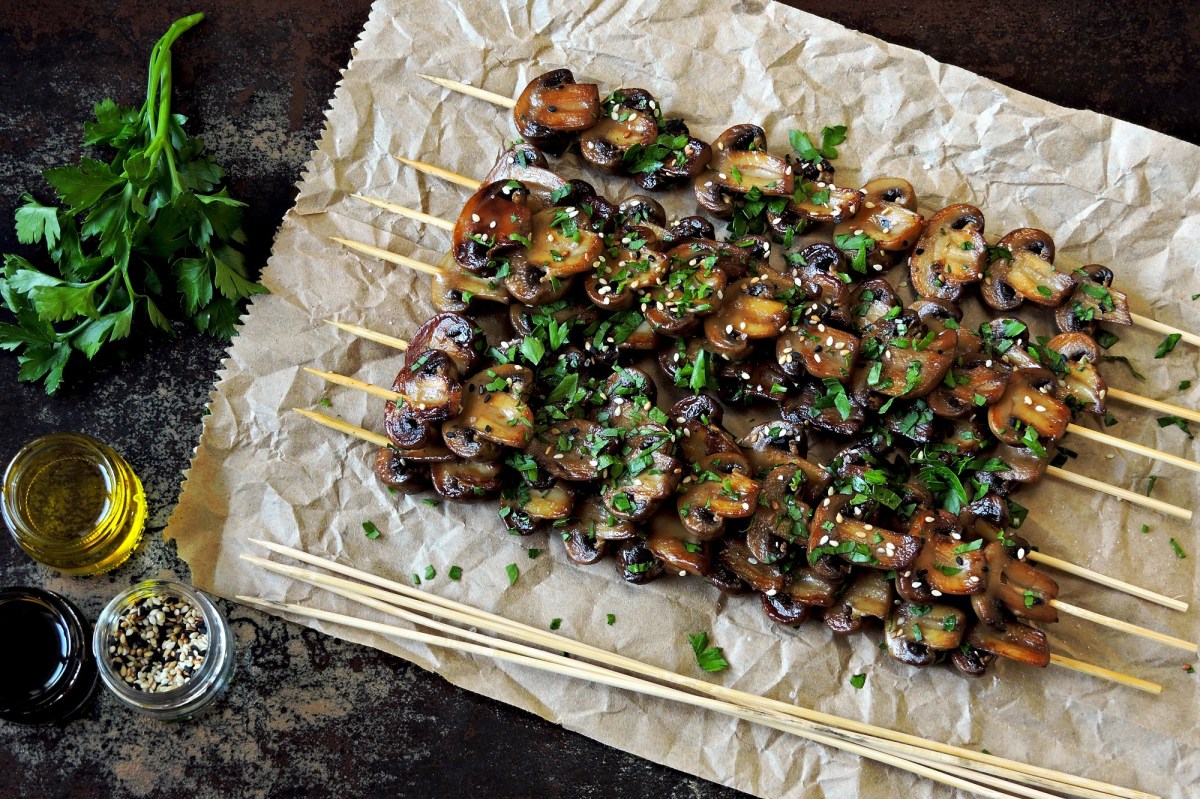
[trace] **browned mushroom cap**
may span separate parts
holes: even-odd
[[[762,488],[756,510],[747,531],[747,544],[754,556],[762,562],[773,563],[785,556],[793,545],[803,546],[808,540],[808,522],[811,517],[811,507],[800,498],[805,477],[798,467],[782,464],[772,469],[761,481]]]
[[[709,340],[715,344],[714,336],[709,327],[711,323],[718,340],[736,336],[750,340],[776,337],[789,320],[788,305],[776,298],[776,287],[765,276],[744,278],[734,283],[726,289],[724,301],[716,313],[706,319],[705,327]]]
[[[587,162],[607,173],[614,174],[620,171],[626,153],[635,145],[646,147],[655,144],[659,131],[658,123],[653,115],[617,105],[611,116],[605,117],[580,136],[580,153]]]
[[[435,491],[444,498],[454,500],[468,499],[493,493],[499,490],[501,485],[501,464],[494,462],[472,461],[446,461],[432,464],[430,468],[431,479]]]
[[[1054,337],[1045,345],[1048,350],[1062,357],[1061,366],[1055,366],[1060,375],[1054,395],[1074,409],[1103,415],[1106,407],[1105,398],[1108,387],[1094,364],[1100,363],[1101,353],[1098,344],[1088,335],[1081,333],[1065,333]]]
[[[917,242],[909,261],[911,282],[914,289],[921,297],[957,302],[965,285],[982,279],[987,253],[986,244],[983,235],[985,221],[982,212],[976,207],[965,204],[954,204],[941,209],[930,218]]]
[[[620,519],[631,521],[641,521],[649,517],[657,507],[658,503],[672,495],[679,483],[682,471],[682,463],[672,455],[670,434],[664,431],[637,434],[627,439],[622,455],[625,466],[617,477],[603,487],[601,496],[608,512]]]
[[[593,270],[604,249],[603,238],[587,227],[588,216],[576,206],[560,206],[543,209],[532,216],[528,247],[525,254],[530,263],[545,270],[550,277],[562,279],[577,274]]]
[[[714,174],[707,175],[710,181],[730,192],[744,194],[757,187],[766,196],[787,196],[792,194],[794,187],[793,167],[786,160],[767,152],[765,132],[758,125],[740,124],[727,129],[713,142],[711,168]],[[698,194],[701,184],[697,183]]]
[[[493,461],[497,460],[501,454],[501,449],[500,445],[484,439],[459,416],[443,422],[441,429],[443,440],[447,448],[457,456],[466,460]]]
[[[624,224],[630,226],[644,225],[648,223],[661,228],[666,226],[667,220],[665,209],[656,199],[645,195],[637,194],[628,197],[619,204],[618,209],[620,217]]]
[[[559,155],[570,142],[569,134],[584,130],[596,124],[601,114],[601,101],[596,84],[577,84],[570,70],[560,68],[535,77],[523,90],[514,107],[514,118],[519,135],[541,149]]]
[[[739,539],[726,537],[717,544],[717,560],[731,571],[752,589],[764,593],[781,590],[786,583],[786,577],[775,565],[763,563],[753,556],[745,542]]]
[[[1132,319],[1129,310],[1127,294],[1112,288],[1113,271],[1102,265],[1092,264],[1073,271],[1078,285],[1069,299],[1056,309],[1055,318],[1059,330],[1065,333],[1078,332],[1092,334],[1097,323],[1104,322],[1130,326]]]
[[[533,413],[526,401],[526,393],[533,387],[533,373],[528,369],[511,363],[485,369],[477,373],[466,381],[463,401],[462,414],[467,424],[483,439],[505,446],[524,449],[533,435]]]
[[[625,581],[637,585],[646,584],[661,576],[664,570],[663,562],[657,558],[642,539],[634,538],[619,542],[614,552],[617,569]]]
[[[608,541],[599,538],[576,524],[572,524],[573,519],[568,521],[567,525],[557,529],[561,534],[564,545],[564,549],[569,559],[576,564],[585,566],[594,564],[601,561],[607,553],[609,546]]]
[[[576,504],[573,515],[567,526],[577,528],[588,537],[606,541],[616,541],[629,539],[635,537],[637,533],[635,525],[625,520],[620,519],[608,512],[598,496],[592,495]]]
[[[999,442],[990,454],[1006,464],[1006,469],[994,472],[984,471],[978,472],[976,478],[999,493],[1006,495],[1012,491],[1014,483],[1027,484],[1036,482],[1044,476],[1052,458],[1054,450],[1052,446],[1047,446],[1045,454],[1037,453],[1026,447],[1011,446],[1004,442]]]
[[[988,667],[995,658],[995,656],[982,650],[976,649],[968,644],[964,644],[957,650],[950,653],[950,661],[957,671],[965,676],[974,677],[980,677],[984,675]]]
[[[735,210],[733,202],[734,194],[713,180],[709,174],[703,173],[693,179],[693,192],[698,205],[705,211],[719,219],[731,219]]]
[[[847,589],[823,615],[824,624],[833,632],[843,634],[858,632],[862,627],[864,618],[869,617],[885,620],[891,613],[894,594],[892,584],[885,573],[878,570],[864,569],[855,573]]]
[[[945,329],[937,333],[931,330],[923,331],[920,325],[911,325],[906,336],[890,339],[884,351],[878,380],[871,386],[873,390],[884,395],[904,399],[910,399],[927,395],[940,385],[954,362],[958,338],[956,329]]]
[[[647,322],[657,331],[666,335],[679,336],[694,328],[700,317],[710,315],[720,304],[720,295],[726,289],[727,275],[715,265],[719,256],[693,252],[692,245],[681,245],[667,254],[670,271],[659,280],[660,284],[642,298],[643,309]]]
[[[698,421],[703,424],[719,425],[723,418],[723,409],[717,402],[707,395],[699,394],[685,397],[676,402],[668,412],[668,416],[677,424],[682,425],[689,421]]]
[[[439,350],[428,350],[415,358],[399,372],[393,384],[393,390],[404,395],[403,403],[412,406],[409,411],[414,418],[423,422],[441,421],[458,415],[462,407],[462,386],[459,382],[457,368],[448,354]]]
[[[801,186],[804,190],[803,194],[795,194],[788,202],[787,211],[794,215],[812,222],[828,222],[842,225],[849,219],[856,217],[860,212],[863,200],[863,191],[823,182],[813,183],[802,181]]]
[[[528,240],[532,230],[532,214],[527,202],[528,192],[519,182],[505,181],[483,184],[466,203],[456,223],[453,233],[453,255],[455,262],[472,273],[483,275],[494,274],[496,267],[490,264],[505,251],[511,249]]]
[[[700,420],[686,420],[680,425],[683,436],[680,440],[679,451],[683,459],[690,464],[698,464],[705,458],[711,455],[726,455],[737,458],[744,458],[738,445],[733,437],[710,420],[707,424]],[[744,470],[748,470],[748,463]]]
[[[414,405],[403,401],[395,402],[390,400],[385,403],[384,425],[386,435],[393,446],[401,450],[407,451],[424,447],[438,443],[438,427],[419,418]]]
[[[705,576],[711,571],[712,553],[711,545],[696,538],[685,528],[676,514],[671,509],[662,509],[650,520],[650,533],[646,540],[646,545],[665,565],[667,570],[682,576],[689,574],[697,576]]]
[[[806,373],[817,379],[831,378],[844,383],[848,381],[859,350],[860,340],[853,334],[820,323],[800,325],[795,329],[789,327],[787,332],[779,336],[776,345],[776,358],[783,372],[794,379],[800,379]]]
[[[790,625],[798,624],[808,619],[816,609],[827,608],[833,604],[842,583],[842,579],[829,579],[817,573],[813,568],[799,567],[788,571],[789,581],[782,590],[773,593],[767,592],[760,595],[762,606],[767,616],[777,622]]]
[[[915,514],[908,532],[925,540],[922,555],[928,555],[929,566],[925,570],[925,577],[929,582],[931,596],[936,597],[944,594],[953,595],[970,595],[982,593],[986,587],[987,562],[982,549],[982,541],[966,541],[956,517],[945,511],[929,511]]]
[[[719,453],[704,458],[694,466],[694,473],[683,478],[682,489],[676,504],[680,519],[687,530],[700,540],[710,540],[723,534],[726,519],[748,517],[754,513],[760,489],[759,483],[748,476],[748,465],[742,456],[729,453]]]
[[[502,280],[496,277],[482,277],[465,270],[454,261],[441,264],[441,272],[434,276],[431,282],[431,303],[438,312],[460,313],[467,310],[474,300],[487,300],[500,303],[508,303],[511,298]]]
[[[847,495],[835,495],[820,502],[814,509],[808,545],[808,556],[811,564],[824,555],[837,555],[848,563],[886,570],[903,570],[912,565],[921,549],[921,539],[904,532],[894,531],[867,523],[854,515],[855,508],[850,507]]]
[[[911,666],[922,667],[931,665],[937,661],[937,653],[922,642],[917,642],[911,628],[906,630],[896,623],[897,610],[892,615],[885,627],[885,641],[888,652],[894,659]]]
[[[856,401],[853,394],[842,388],[835,380],[831,386],[822,387],[820,383],[810,382],[798,392],[788,392],[781,403],[781,414],[784,419],[795,424],[811,427],[841,436],[853,436],[861,430],[866,420],[864,406]],[[836,395],[844,393],[849,403],[849,413],[844,415],[845,405],[839,407]]]
[[[996,437],[1005,443],[1015,446],[1034,446],[1026,438],[1028,429],[1036,433],[1035,439],[1053,441],[1061,438],[1071,420],[1071,412],[1067,406],[1052,395],[1056,380],[1052,371],[1045,369],[1016,369],[1013,373],[1003,397],[988,409],[989,426]]]
[[[556,422],[532,438],[526,451],[552,476],[566,481],[579,482],[594,480],[601,478],[599,457],[612,450],[616,439],[605,435],[605,427],[583,418]]]
[[[934,413],[945,418],[961,419],[970,415],[979,407],[998,403],[1006,392],[1012,369],[1004,362],[981,353],[970,353],[961,357],[944,380],[928,397],[929,406]]]
[[[508,260],[508,269],[502,284],[507,293],[526,306],[538,306],[547,305],[558,301],[564,297],[574,284],[570,278],[562,279],[552,277],[545,268],[531,263],[523,253],[512,253]],[[521,309],[514,309],[512,313],[522,313]]]
[[[1055,249],[1053,241],[1045,231],[1023,227],[1004,236],[992,252],[997,256],[989,264],[981,295],[989,305],[999,310],[1010,310],[1026,300],[1042,306],[1056,308],[1063,304],[1076,285],[1073,276],[1056,271],[1053,266]]]
[[[512,181],[519,182],[525,195],[524,202],[533,211],[556,204],[555,198],[570,190],[571,182],[548,169],[545,156],[530,144],[525,142],[517,142],[502,154],[482,183],[487,184],[499,182],[513,188]]]
[[[1036,628],[1016,622],[1010,621],[1003,630],[998,630],[983,624],[976,624],[967,637],[966,643],[973,648],[1030,665],[1042,667],[1049,665],[1050,655],[1045,634]]]
[[[863,334],[872,333],[880,322],[888,318],[889,314],[894,317],[900,311],[900,301],[893,287],[883,278],[874,278],[858,285],[851,294],[847,305],[849,317],[853,328]]]
[[[890,620],[889,629],[895,628],[898,635],[911,644],[921,644],[933,651],[947,651],[956,649],[960,646],[967,631],[967,614],[962,610],[952,606],[936,603],[921,605],[902,603],[895,610]]]
[[[861,206],[853,217],[839,223],[835,228],[835,235],[851,236],[861,234],[873,239],[875,248],[887,252],[903,252],[913,247],[924,228],[924,217],[916,212],[917,204],[915,191],[910,183],[900,178],[880,178],[867,183],[863,188]]]
[[[981,621],[994,627],[997,617],[1004,618],[997,610],[1001,608],[1015,616],[1033,621],[1053,623],[1058,621],[1057,611],[1050,601],[1057,597],[1059,590],[1056,582],[1025,561],[1014,559],[1008,548],[997,541],[992,541],[984,549],[987,565],[987,579],[986,592],[983,596],[973,599],[973,606]]]
[[[428,473],[426,466],[422,463],[406,459],[401,452],[385,445],[378,450],[374,465],[375,474],[386,486],[407,492],[419,490],[424,487]]]
[[[570,516],[575,503],[575,490],[563,482],[556,481],[547,488],[540,488],[521,486],[515,491],[505,491],[501,497],[501,508],[511,508],[510,516],[526,516],[535,522],[550,520],[566,519]]]
[[[440,313],[423,323],[410,339],[404,362],[408,366],[428,350],[438,350],[447,354],[453,362],[459,375],[469,374],[476,370],[480,356],[486,347],[486,340],[481,329],[470,319],[455,313]]]

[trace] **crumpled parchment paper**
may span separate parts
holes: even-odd
[[[1067,618],[1050,631],[1056,651],[1165,683],[1161,699],[1054,668],[1039,670],[1002,662],[981,680],[966,680],[941,667],[918,672],[894,662],[876,647],[879,633],[837,639],[817,622],[794,632],[767,621],[755,600],[724,598],[700,581],[666,578],[639,589],[623,584],[609,562],[585,570],[569,563],[554,540],[506,536],[492,504],[426,506],[419,496],[390,496],[371,474],[374,448],[313,424],[287,409],[311,408],[381,431],[383,403],[351,390],[334,388],[300,370],[309,365],[388,386],[401,364],[401,354],[341,333],[321,321],[328,316],[406,337],[430,314],[427,277],[346,251],[327,238],[341,235],[434,262],[448,247],[448,236],[358,202],[349,193],[379,195],[453,220],[469,193],[402,167],[391,155],[415,156],[479,178],[514,131],[509,113],[422,81],[417,72],[454,77],[510,96],[538,73],[564,65],[606,89],[643,85],[709,141],[733,122],[757,121],[782,153],[789,129],[847,123],[851,133],[836,166],[846,186],[891,173],[911,178],[927,214],[952,200],[980,205],[993,235],[1021,225],[1046,229],[1060,246],[1059,263],[1111,263],[1136,312],[1195,328],[1190,296],[1200,290],[1195,254],[1200,248],[1197,147],[1115,119],[1057,107],[927,57],[782,6],[692,0],[661,5],[598,0],[567,4],[431,0],[379,0],[329,109],[327,126],[263,277],[272,294],[256,298],[224,365],[184,491],[166,532],[192,567],[195,585],[225,597],[246,593],[306,602],[337,611],[369,613],[330,595],[264,574],[239,559],[250,537],[267,537],[403,580],[432,563],[440,574],[424,588],[540,626],[559,616],[564,634],[687,673],[698,673],[685,635],[706,629],[733,666],[711,680],[862,720],[1175,797],[1185,797],[1200,776],[1196,731],[1197,678],[1184,673],[1187,655]],[[466,688],[521,707],[616,747],[761,796],[934,797],[953,793],[898,772],[758,728],[610,690],[308,621],[310,626],[398,654]],[[1024,534],[1049,553],[1186,600],[1197,596],[1199,545],[1191,526],[1049,479],[1020,498],[1032,510]],[[1079,440],[1066,442],[1081,455],[1068,468],[1137,490],[1158,473],[1156,497],[1194,508],[1198,494],[1195,476]],[[1197,377],[1197,351],[1183,344],[1168,360],[1150,361],[1159,336],[1135,329],[1113,351],[1131,356],[1148,378],[1139,384],[1115,363],[1105,371],[1115,386],[1195,406],[1199,392],[1176,393],[1178,381]],[[1196,614],[1181,614],[1057,574],[1066,600],[1196,641]],[[1159,429],[1148,412],[1113,404],[1122,423],[1108,431],[1194,458],[1197,448],[1175,428]],[[687,191],[664,198],[674,214],[690,207]],[[598,180],[613,196],[631,193],[631,186]],[[360,525],[373,520],[384,535],[368,541]],[[1173,535],[1190,554],[1179,561],[1167,544]],[[521,578],[509,588],[505,565],[517,563]],[[464,569],[460,583],[443,577],[453,563]],[[849,676],[867,673],[865,689],[850,688]],[[582,166],[569,157],[562,170],[581,175]],[[531,561],[529,546],[549,550]]]

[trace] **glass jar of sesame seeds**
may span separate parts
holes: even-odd
[[[189,586],[174,581],[152,580],[137,584],[116,596],[103,610],[94,628],[93,648],[101,680],[122,703],[146,715],[163,720],[181,720],[195,715],[216,700],[231,681],[234,661],[231,633],[227,621],[209,599]]]

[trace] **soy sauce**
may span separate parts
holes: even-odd
[[[57,594],[35,588],[13,588],[0,591],[0,635],[8,644],[0,658],[0,718],[21,723],[50,723],[64,720],[80,709],[90,696],[96,681],[96,671],[88,643],[86,624],[75,607]]]

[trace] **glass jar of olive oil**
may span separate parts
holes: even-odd
[[[20,547],[35,560],[70,575],[96,575],[115,568],[129,558],[142,536],[146,513],[145,493],[141,482],[125,460],[116,451],[90,436],[74,433],[56,433],[33,440],[18,452],[4,472],[2,494],[2,516]]]

